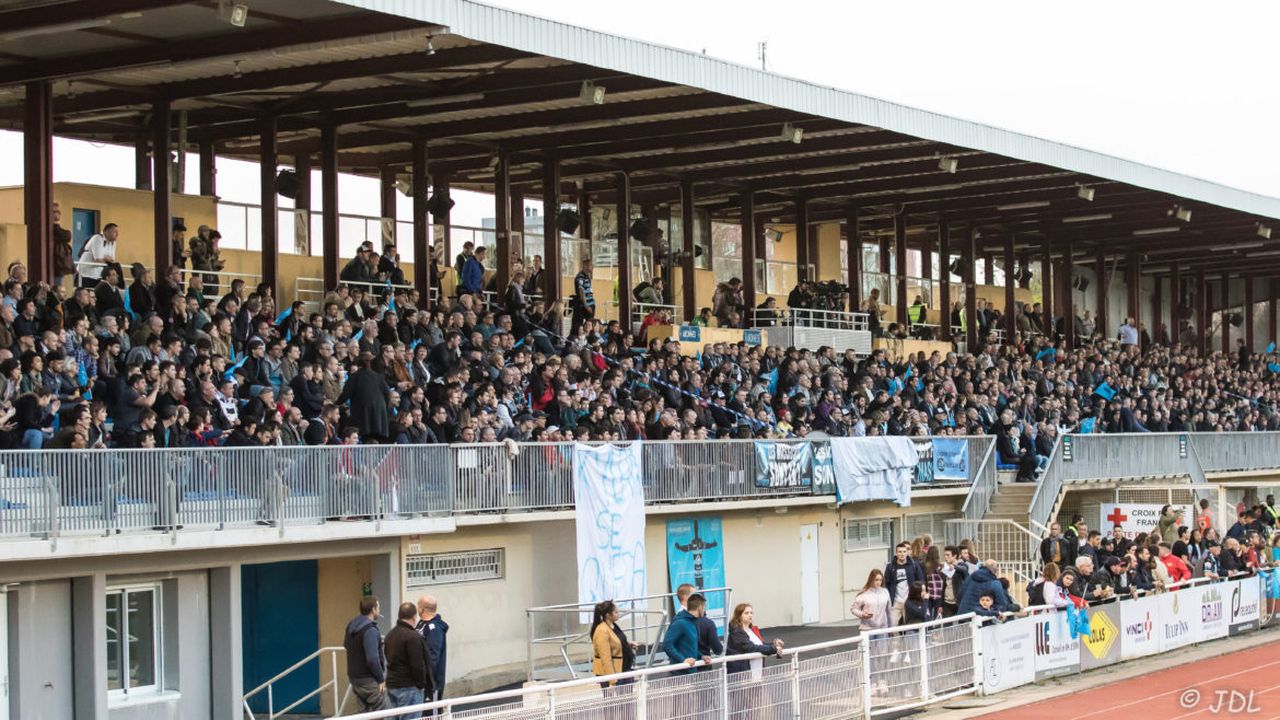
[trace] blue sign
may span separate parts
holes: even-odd
[[[678,337],[680,342],[700,342],[700,327],[691,325],[682,325],[679,329],[679,333]]]
[[[811,486],[812,470],[812,457],[811,446],[809,442],[792,443],[757,441],[755,445],[757,461],[756,472],[756,486],[763,488],[790,488],[807,487]]]
[[[761,331],[757,329],[745,329],[743,335],[743,342],[748,345],[755,345],[757,346],[762,344]]]
[[[968,480],[970,476],[969,471],[969,445],[966,439],[958,438],[941,438],[933,438],[933,478],[939,480]]]
[[[721,588],[725,586],[724,553],[721,520],[718,516],[681,519],[672,519],[667,521],[667,548],[670,588],[673,594],[680,585],[687,583],[693,585],[696,593],[709,588]],[[716,622],[723,636],[728,621],[724,593],[707,594],[707,616]]]

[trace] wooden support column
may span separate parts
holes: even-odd
[[[1230,290],[1230,273],[1223,272],[1221,280],[1220,308],[1221,348],[1223,353],[1231,353],[1231,325],[1230,320],[1233,314]]]
[[[947,219],[940,218],[937,229],[937,235],[939,259],[939,285],[938,304],[940,315],[940,337],[942,341],[949,342],[953,340],[951,320],[951,285],[950,254],[950,228]]]
[[[1016,330],[1016,282],[1014,278],[1014,233],[1006,231],[1004,239],[1003,258],[1005,280],[1004,297],[1005,310],[1003,315],[1006,344],[1012,344]]]
[[[1170,339],[1173,344],[1179,344],[1181,340],[1181,326],[1183,319],[1183,307],[1182,300],[1183,296],[1182,285],[1182,279],[1180,269],[1175,261],[1171,269],[1170,286]]]
[[[1163,314],[1162,279],[1160,275],[1155,275],[1153,278],[1154,292],[1152,302],[1152,327],[1150,331],[1153,344],[1156,344],[1157,337],[1159,336],[1159,330],[1163,323]]]
[[[750,327],[749,317],[756,306],[756,276],[755,271],[757,242],[755,216],[754,196],[752,190],[747,190],[740,196],[740,224],[742,236],[742,271],[744,314],[748,316],[742,318],[742,327]]]
[[[578,233],[578,238],[587,240],[588,244],[588,257],[591,257],[590,250],[592,246],[594,237],[592,228],[591,209],[590,197],[585,188],[580,186],[577,197],[577,205],[581,223]],[[579,268],[570,268],[572,274],[576,274]]]
[[[680,187],[682,242],[683,255],[681,260],[682,284],[681,298],[685,323],[691,321],[697,314],[696,276],[695,263],[695,197],[693,180],[682,179]]]
[[[985,284],[990,285],[994,285],[994,257],[990,254],[984,254],[983,260],[985,273],[984,276]]]
[[[561,278],[565,275],[565,270],[562,266],[560,232],[557,220],[560,204],[560,192],[561,176],[559,159],[552,157],[544,158],[542,184],[543,196],[544,278],[542,291],[547,306],[560,299],[562,292]]]
[[[899,212],[894,218],[894,246],[896,261],[895,275],[896,285],[895,299],[896,309],[896,321],[901,329],[909,329],[908,312],[909,302],[914,298],[908,298],[907,281],[906,212]]]
[[[167,267],[173,263],[172,250],[172,235],[170,157],[171,114],[169,102],[165,100],[154,102],[152,110],[152,137],[154,248],[154,262],[157,276],[162,275]],[[266,223],[264,218],[264,234]]]
[[[51,256],[52,234],[52,129],[53,125],[51,88],[48,82],[31,82],[26,85],[24,116],[24,221],[27,227],[27,264],[29,280],[33,282],[52,280]]]
[[[846,209],[846,229],[847,281],[849,296],[849,308],[852,313],[860,310],[863,299],[862,277],[863,277],[861,236],[859,225],[859,207],[851,204]]]
[[[321,131],[321,193],[322,215],[322,260],[325,291],[334,289],[339,283],[339,210],[337,136],[336,127],[323,127]]]
[[[277,119],[273,116],[263,116],[260,125],[261,224],[262,240],[262,271],[263,281],[275,291],[277,282],[279,245],[278,238],[278,197],[276,192],[275,181],[278,161],[277,156]],[[329,207],[325,207],[326,215],[333,211]],[[158,173],[156,180],[157,187],[161,185]]]
[[[1244,337],[1246,346],[1250,353],[1254,352],[1254,300],[1253,293],[1254,277],[1246,275],[1243,279],[1244,283],[1243,293],[1244,311],[1243,316],[1244,324]]]
[[[1199,271],[1195,279],[1196,285],[1197,339],[1197,347],[1202,355],[1206,353],[1209,346],[1208,333],[1209,307],[1210,302],[1209,295],[1209,285],[1203,271]]]
[[[397,214],[397,190],[396,186],[397,176],[396,168],[389,166],[382,166],[379,172],[380,227],[381,245],[397,244],[397,226],[396,222]],[[379,247],[375,250],[381,253],[384,247]],[[415,264],[419,256],[415,254]]]
[[[498,150],[497,155],[497,163],[494,168],[495,238],[495,247],[491,251],[495,253],[496,273],[495,284],[500,292],[504,292],[510,277],[512,248],[510,234],[511,224],[510,207],[509,159],[505,151]]]
[[[631,328],[631,301],[632,275],[629,228],[630,224],[630,177],[624,172],[616,172],[615,177],[615,204],[614,215],[616,223],[618,274],[617,292],[620,324],[625,328]],[[602,305],[597,299],[597,308]],[[604,316],[598,312],[599,318]]]
[[[306,255],[311,255],[311,211],[312,207],[311,194],[311,156],[306,153],[294,156],[294,166],[299,182],[298,194],[294,201],[294,221],[295,235],[294,240],[295,250],[300,250],[299,254]],[[203,177],[201,181],[203,187]]]
[[[1062,266],[1063,271],[1061,280],[1063,291],[1063,301],[1059,313],[1063,319],[1063,332],[1066,350],[1073,350],[1076,346],[1076,338],[1074,322],[1075,318],[1075,308],[1073,283],[1074,267],[1073,243],[1070,239],[1063,243],[1063,252],[1064,256]]]
[[[882,237],[878,239],[879,247],[879,272],[888,275],[891,270],[891,260],[892,254],[891,241]],[[887,302],[889,298],[883,298],[883,301]]]
[[[797,276],[799,280],[812,279],[811,266],[813,260],[810,255],[809,236],[808,200],[803,192],[798,192],[795,197],[794,203],[796,222],[795,230],[796,248]]]
[[[1040,265],[1041,283],[1042,323],[1045,335],[1052,340],[1054,336],[1054,292],[1055,288],[1054,281],[1056,275],[1053,271],[1052,250],[1052,239],[1046,234],[1042,247],[1042,257]]]
[[[509,197],[510,219],[509,235],[511,243],[510,254],[512,261],[512,268],[515,268],[517,262],[523,263],[524,257],[529,254],[525,247],[525,223],[524,196],[522,191],[512,185]],[[505,293],[505,286],[499,290]]]
[[[963,242],[965,291],[964,323],[966,332],[966,352],[973,354],[977,353],[979,332],[977,314],[977,280],[976,276],[977,266],[977,229],[971,225],[966,228]]]
[[[150,139],[146,131],[139,130],[134,142],[135,178],[135,189],[149,192],[152,188],[152,174],[150,146]]]
[[[1133,318],[1136,327],[1142,322],[1141,283],[1141,272],[1140,256],[1136,251],[1130,250],[1126,260],[1127,315]]]
[[[413,237],[412,241],[414,257],[413,286],[418,290],[418,304],[421,309],[430,309],[432,305],[430,295],[432,287],[431,280],[431,249],[430,245],[431,227],[428,215],[428,190],[429,182],[427,172],[428,153],[426,139],[416,137],[411,144],[411,186],[413,214]]]
[[[1277,335],[1277,319],[1278,299],[1274,288],[1270,288],[1268,303],[1268,330],[1266,338],[1269,343],[1275,340]],[[1273,281],[1268,278],[1268,284],[1272,285]]]
[[[432,228],[429,224],[426,230],[426,236],[429,246],[433,241],[443,246],[443,269],[446,273],[453,258],[451,239],[451,209],[446,201],[441,207],[443,211],[432,215],[432,221],[436,226],[440,226],[441,236],[437,241],[434,237]],[[447,174],[438,173],[431,175],[432,189],[432,197],[438,196],[446,199],[451,197],[451,179]],[[426,218],[426,211],[424,206],[423,218]]]
[[[213,140],[204,140],[199,143],[199,160],[198,165],[199,187],[199,195],[207,197],[216,196],[216,155]]]

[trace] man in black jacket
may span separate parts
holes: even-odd
[[[406,707],[423,703],[427,697],[432,695],[432,675],[430,661],[424,639],[416,630],[417,608],[413,603],[402,603],[398,608],[398,623],[387,635],[384,644],[387,666],[386,678],[387,692],[390,707]]]
[[[347,661],[347,674],[350,687],[358,702],[361,712],[387,709],[383,645],[376,623],[380,615],[379,600],[372,595],[360,599],[359,614],[348,623],[344,635],[344,645]]]
[[[958,613],[958,604],[963,595],[962,588],[969,575],[967,565],[960,561],[960,551],[958,547],[948,545],[944,550],[944,563],[941,569],[945,580],[943,596],[941,603],[943,617],[950,617]]]
[[[909,557],[910,543],[902,542],[895,547],[895,559],[887,564],[884,573],[885,585],[888,590],[895,624],[903,624],[905,617],[905,604],[910,584],[914,582],[924,582],[923,570],[915,560]]]
[[[1050,525],[1050,534],[1042,542],[1040,548],[1040,555],[1042,562],[1046,564],[1052,562],[1057,564],[1060,568],[1074,564],[1076,553],[1075,543],[1063,536],[1060,523],[1055,522]]]
[[[716,657],[724,654],[724,649],[719,636],[718,628],[715,621],[708,617],[705,612],[696,618],[695,623],[698,640],[698,654],[703,657]],[[705,596],[699,593],[691,595],[688,602],[696,606],[700,604],[705,607],[706,603]],[[710,670],[712,666],[704,666],[699,668],[699,672]]]

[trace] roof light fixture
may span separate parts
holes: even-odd
[[[220,18],[224,21],[235,27],[245,27],[249,13],[249,7],[247,3],[241,2],[230,2],[227,0],[219,0],[218,5],[218,13]]]
[[[1166,227],[1151,228],[1132,231],[1132,235],[1137,236],[1141,236],[1161,234],[1181,231],[1181,226],[1164,226]]]
[[[0,34],[0,40],[9,41],[39,36],[91,29],[107,26],[111,23],[110,18],[98,18],[36,27]]]
[[[803,128],[794,125],[789,122],[783,124],[780,136],[783,141],[788,141],[797,144],[802,143],[803,132]]]
[[[1081,185],[1082,186],[1078,186],[1077,197],[1088,202],[1092,202],[1095,198],[1096,190],[1093,188]]]
[[[606,92],[606,87],[598,85],[593,81],[587,80],[582,83],[580,90],[579,99],[585,104],[590,104],[599,105],[603,104]]]
[[[426,98],[405,103],[405,107],[416,108],[471,102],[482,100],[486,97],[483,93],[471,93],[469,94]]]
[[[1028,202],[997,206],[995,209],[998,211],[1009,211],[1040,208],[1047,207],[1051,204],[1049,201],[1032,201]]]
[[[1110,220],[1114,216],[1110,213],[1103,213],[1099,214],[1073,216],[1061,218],[1063,223],[1070,223],[1085,222],[1101,220]]]
[[[1191,222],[1192,213],[1191,209],[1180,205],[1176,205],[1169,211],[1168,215],[1177,219],[1183,222]]]
[[[952,174],[956,173],[958,168],[958,159],[950,157],[941,157],[939,160],[938,166],[941,171]]]
[[[1260,237],[1266,239],[1270,239],[1271,235],[1271,228],[1262,224],[1263,223],[1258,223],[1256,227],[1256,234]]]
[[[433,44],[433,37],[429,34],[426,39],[426,45],[425,54],[429,56],[434,55],[436,51]]]

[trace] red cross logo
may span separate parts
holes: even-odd
[[[1128,518],[1128,516],[1122,513],[1118,506],[1110,514],[1106,516],[1106,519],[1111,522],[1113,526],[1118,525],[1122,525]]]

